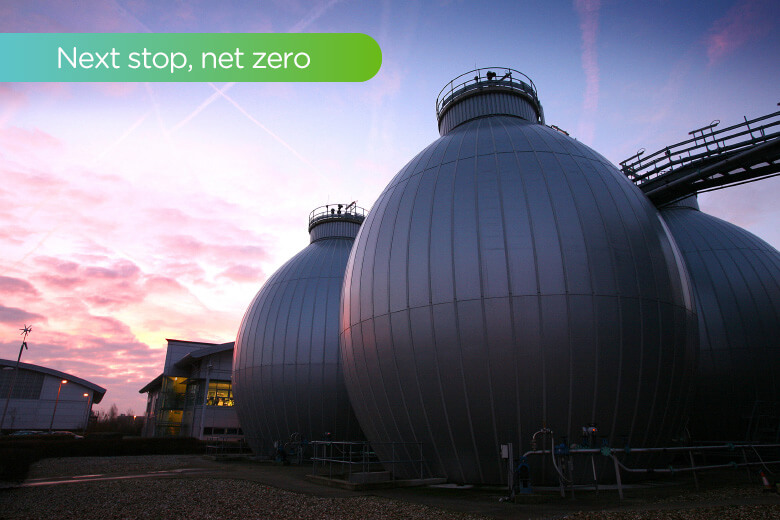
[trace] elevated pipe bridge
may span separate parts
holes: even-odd
[[[758,180],[780,174],[780,110],[772,113],[725,128],[715,130],[721,121],[715,120],[710,125],[690,131],[691,138],[646,155],[644,149],[620,163],[622,172],[644,192],[656,206],[662,206],[693,194]]]

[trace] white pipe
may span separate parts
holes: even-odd
[[[628,468],[613,455],[612,457],[616,460],[618,465],[624,470],[628,472],[639,473],[668,473],[672,474],[678,472],[701,470],[714,469],[733,468],[747,466],[769,464],[780,464],[780,461],[760,462],[733,463],[725,464],[702,466],[696,466],[675,468],[671,467],[667,468]]]

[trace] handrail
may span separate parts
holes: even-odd
[[[362,223],[368,213],[366,209],[358,206],[357,207],[355,201],[347,204],[341,203],[328,204],[314,209],[309,216],[309,230],[311,230],[314,224],[324,220],[344,220]]]
[[[382,467],[390,466],[391,479],[396,481],[396,465],[419,465],[419,479],[423,478],[425,460],[423,456],[423,442],[379,442],[357,441],[309,441],[314,453],[310,459],[313,465],[312,472],[317,476],[317,464],[328,465],[330,477],[333,478],[333,465],[346,466],[347,473],[350,477],[355,469],[365,472],[370,472],[372,468],[378,465]],[[391,455],[389,459],[377,457],[375,447],[381,447],[386,455]],[[416,446],[416,450],[409,449]],[[414,457],[415,452],[418,456]]]
[[[628,159],[620,162],[621,170],[627,178],[639,186],[649,181],[671,172],[683,166],[713,158],[728,152],[732,152],[772,140],[780,136],[780,110],[751,120],[744,118],[744,122],[718,130],[714,130],[719,121],[715,121],[709,125],[689,132],[693,137],[661,149],[648,155],[644,155],[644,148]],[[750,126],[762,123],[757,126]]]
[[[504,87],[510,90],[521,92],[531,97],[537,105],[540,105],[534,83],[528,76],[514,69],[503,67],[488,67],[475,69],[460,75],[450,81],[442,88],[437,97],[436,104],[436,113],[438,118],[448,105],[462,94],[486,86]],[[467,79],[461,81],[462,77]]]

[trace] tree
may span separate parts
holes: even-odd
[[[112,404],[107,412],[102,412],[98,413],[96,422],[90,426],[90,431],[95,432],[113,432],[136,436],[140,435],[143,422],[143,417],[136,417],[130,408],[125,414],[119,414],[117,404]]]

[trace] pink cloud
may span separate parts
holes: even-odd
[[[71,261],[61,260],[49,257],[36,257],[33,263],[42,269],[31,276],[49,291],[58,292],[67,291],[69,296],[77,298],[89,306],[116,310],[167,294],[175,294],[185,299],[190,298],[189,290],[174,278],[141,271],[139,266],[125,259],[113,259],[96,255],[91,259],[93,264],[81,264]]]
[[[92,323],[96,325],[91,331],[98,334],[102,337],[109,335],[116,337],[122,337],[129,339],[134,337],[129,327],[124,323],[114,318],[102,316],[96,316],[91,318]]]
[[[141,271],[136,265],[129,261],[120,259],[113,262],[109,267],[95,266],[88,266],[82,269],[85,276],[91,279],[116,280],[134,280],[138,278]]]
[[[264,275],[262,269],[245,265],[233,265],[220,273],[217,277],[225,278],[239,283],[243,282],[254,283],[264,279]]]
[[[25,231],[16,226],[9,226],[4,228],[0,228],[0,242],[9,245],[18,245],[23,244],[22,236],[24,235]],[[10,214],[10,212],[5,212],[0,208],[0,215],[1,215],[7,218]]]
[[[0,323],[19,324],[25,323],[46,321],[46,318],[38,314],[32,313],[19,308],[11,307],[0,305]]]
[[[187,288],[174,279],[154,273],[148,273],[129,260],[97,254],[84,254],[70,260],[46,256],[33,257],[27,264],[33,283],[9,276],[0,276],[0,294],[8,293],[14,297],[21,297],[36,284],[46,297],[37,299],[28,306],[16,304],[0,306],[0,323],[16,326],[33,322],[34,334],[29,338],[30,351],[25,351],[24,361],[62,370],[106,387],[109,391],[105,407],[114,402],[142,411],[145,397],[137,392],[145,383],[155,377],[161,368],[164,351],[139,341],[130,322],[148,333],[150,329],[142,325],[147,316],[160,318],[159,331],[161,345],[165,336],[195,339],[226,326],[233,328],[232,320],[223,311],[212,312],[195,299]],[[19,347],[9,343],[2,346],[4,352],[12,352]],[[166,295],[173,295],[164,301],[159,301]],[[173,308],[169,307],[171,301],[176,302]]]
[[[177,254],[184,256],[191,256],[210,259],[218,264],[231,261],[250,260],[257,262],[263,261],[269,257],[266,247],[246,244],[233,244],[209,243],[199,240],[192,236],[186,235],[175,235],[167,237],[164,241],[167,247]]]
[[[53,174],[31,168],[1,168],[0,173],[0,182],[13,189],[0,193],[0,198],[4,205],[8,203],[12,204],[20,202],[25,198],[39,203],[60,195],[62,190],[67,186],[67,182]],[[25,155],[35,152],[40,153],[41,149],[35,150],[35,146],[25,146],[27,149]],[[5,147],[6,144],[0,135],[0,148]],[[10,145],[5,149],[12,149]],[[27,203],[28,208],[32,204]]]
[[[149,276],[144,283],[144,288],[150,293],[162,293],[189,292],[186,288],[174,278],[156,275],[154,276]]]
[[[164,273],[169,276],[176,279],[181,277],[185,277],[191,279],[201,278],[205,276],[205,271],[198,263],[191,261],[177,261],[168,261],[160,268]]]
[[[61,146],[61,141],[47,133],[36,128],[31,130],[15,127],[10,127],[6,128],[0,128],[0,146],[16,152],[32,150],[39,150],[42,148],[55,148]]]
[[[73,277],[61,276],[46,274],[41,274],[36,277],[43,282],[47,286],[51,289],[72,289],[81,284],[81,279],[78,277]]]
[[[75,333],[64,333],[48,330],[44,327],[34,325],[32,334],[27,339],[28,349],[23,352],[22,361],[60,370],[99,385],[107,389],[103,403],[97,405],[97,409],[106,409],[113,403],[118,403],[122,411],[132,409],[139,413],[144,411],[145,395],[137,393],[140,388],[159,373],[164,357],[164,350],[154,349],[135,339],[127,326],[118,320],[92,316],[89,321],[91,326]],[[2,352],[18,352],[19,343],[7,342],[0,345]],[[102,338],[101,334],[109,335]]]
[[[250,250],[244,250],[244,253],[251,251],[255,254],[262,254],[267,248],[268,240],[265,236],[237,225],[231,220],[220,218],[220,216],[234,214],[241,211],[239,207],[220,199],[209,198],[205,200],[190,202],[192,210],[197,216],[185,212],[177,208],[165,207],[148,208],[143,215],[155,224],[165,224],[160,229],[169,230],[176,230],[176,234],[163,237],[162,243],[168,255],[177,255],[179,250],[169,247],[181,245],[186,254],[181,256],[189,258],[193,252],[214,251],[223,251],[219,246],[234,244],[257,244]]]
[[[4,276],[0,276],[0,294],[7,295],[13,294],[23,296],[37,296],[40,294],[33,285],[24,280],[16,278]]]
[[[35,257],[35,263],[48,270],[56,272],[57,274],[68,275],[76,274],[79,268],[79,264],[73,261],[58,259],[58,258],[43,256]]]
[[[713,24],[706,38],[707,54],[711,65],[731,53],[768,33],[773,28],[773,17],[771,11],[771,2],[763,0],[740,0],[730,8],[727,13]]]
[[[18,110],[27,104],[27,95],[16,85],[5,83],[0,83],[0,111],[0,127],[4,126],[7,121],[9,121]],[[0,12],[0,20],[2,17],[1,10]]]

